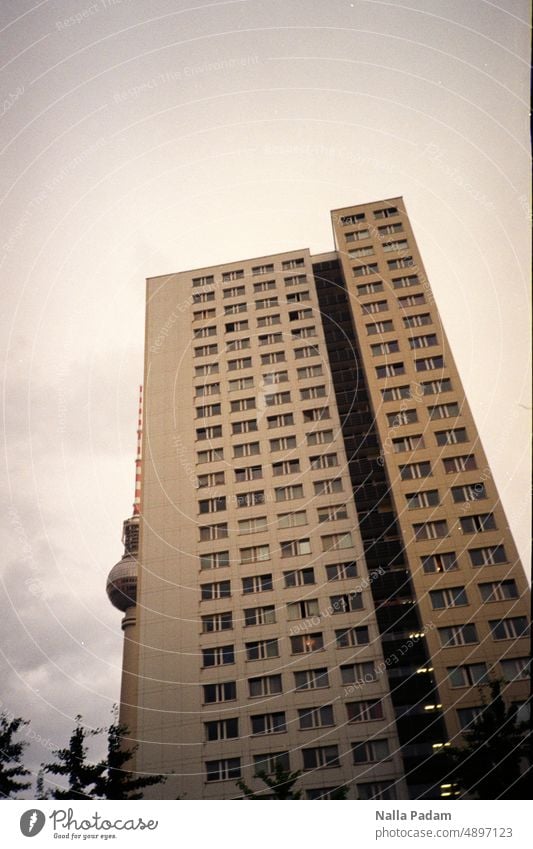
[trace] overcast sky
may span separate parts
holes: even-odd
[[[513,532],[524,559],[529,541],[529,294],[528,3],[523,0],[352,0],[150,0],[3,0],[0,11],[4,66],[1,71],[1,237],[6,489],[3,509],[0,701],[5,710],[31,719],[32,765],[49,758],[49,749],[65,745],[77,712],[93,725],[106,724],[119,694],[121,655],[120,614],[107,602],[104,579],[121,556],[121,522],[132,510],[138,384],[143,374],[144,277],[302,247],[318,252],[332,249],[329,209],[403,194],[435,295]]]

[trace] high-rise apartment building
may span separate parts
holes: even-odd
[[[239,797],[238,778],[260,790],[256,771],[272,772],[277,763],[300,772],[305,798],[329,798],[336,788],[348,787],[348,798],[442,798],[455,793],[443,777],[438,751],[461,733],[483,708],[478,683],[504,678],[506,699],[521,705],[527,700],[527,584],[433,299],[401,197],[332,212],[336,251],[314,256],[306,249],[148,279],[147,292],[140,552],[135,604],[133,559],[110,575],[110,597],[126,614],[127,638],[120,713],[138,744],[137,770],[169,774],[168,781],[150,793],[168,798],[214,799]]]

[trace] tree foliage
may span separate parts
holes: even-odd
[[[30,723],[26,720],[8,715],[4,710],[0,715],[0,799],[14,798],[19,792],[27,789],[31,786],[31,782],[19,780],[30,774],[29,770],[25,769],[22,763],[22,756],[29,741],[14,741],[14,736],[25,726]]]
[[[68,789],[55,788],[52,792],[52,799],[84,799],[93,798],[93,792],[94,786],[102,771],[102,765],[90,763],[88,759],[88,749],[86,743],[87,738],[100,733],[100,729],[86,729],[82,724],[82,716],[76,715],[76,726],[70,738],[68,748],[54,750],[52,754],[57,758],[57,762],[42,765],[43,770],[54,775],[63,776],[68,779]]]
[[[95,793],[100,798],[118,800],[143,798],[142,788],[164,782],[167,778],[162,775],[135,774],[128,770],[126,766],[133,756],[138,747],[126,747],[125,742],[129,733],[127,727],[119,723],[116,718],[114,722],[110,725],[107,731],[107,742],[108,746],[107,759],[100,764],[102,770],[95,784]]]

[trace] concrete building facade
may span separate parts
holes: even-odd
[[[478,684],[504,678],[506,698],[521,705],[527,700],[527,584],[435,305],[401,197],[332,211],[335,251],[314,256],[304,249],[149,279],[147,284],[140,540],[135,594],[130,591],[135,569],[114,567],[107,590],[124,613],[129,645],[121,697],[121,715],[138,744],[136,769],[170,776],[149,794],[161,798],[230,799],[240,796],[235,782],[241,778],[256,791],[264,787],[256,772],[272,773],[277,764],[299,772],[304,798],[330,798],[343,787],[351,798],[444,798],[454,793],[439,768],[439,750],[454,741],[482,709]]]

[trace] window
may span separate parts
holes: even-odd
[[[276,487],[274,490],[276,502],[279,502],[293,500],[303,497],[303,486],[299,484],[282,487]]]
[[[258,344],[261,346],[275,344],[279,344],[283,343],[283,334],[279,332],[277,333],[272,333],[264,335],[259,335],[258,340]]]
[[[217,329],[215,325],[211,325],[213,326],[209,326],[198,328],[193,330],[193,336],[195,339],[200,338],[205,338],[211,336],[216,335]]]
[[[290,392],[280,392],[263,396],[266,406],[272,406],[286,404],[291,402],[291,397]]]
[[[261,365],[268,365],[286,361],[285,351],[277,351],[275,352],[270,352],[266,354],[261,355]],[[273,382],[280,382],[278,381],[270,381]]]
[[[289,771],[290,767],[289,754],[288,752],[279,752],[277,753],[269,753],[253,756],[254,770],[255,775],[263,774],[271,774],[275,773],[277,768]]]
[[[338,461],[338,457],[336,453],[332,453],[328,454],[323,454],[310,457],[310,465],[312,470],[317,470],[335,467],[335,466],[339,465]]]
[[[411,394],[412,395],[410,386],[398,386],[380,390],[384,401],[397,400],[401,400],[405,398],[411,398]]]
[[[266,606],[246,609],[244,611],[244,622],[245,626],[274,624],[276,622],[275,609],[273,605]]]
[[[217,525],[202,525],[200,528],[200,539],[202,542],[213,539],[226,539],[228,535],[228,522],[222,522]]]
[[[218,448],[216,449],[210,449],[205,451],[201,451],[197,453],[197,460],[198,464],[209,463],[224,459],[224,453],[223,448]]]
[[[197,287],[211,285],[214,283],[214,276],[211,275],[198,277],[192,279],[192,283],[193,287]]]
[[[379,366],[375,368],[376,376],[379,378],[392,377],[406,373],[405,372],[405,367],[403,362],[398,362],[394,363],[388,363],[384,365]]]
[[[280,371],[278,372],[273,372],[262,374],[263,382],[265,386],[270,385],[277,384],[288,381],[288,371]]]
[[[342,580],[357,577],[357,563],[354,561],[349,562],[326,565],[326,574],[328,582]]]
[[[476,685],[484,683],[487,679],[487,667],[485,662],[468,664],[457,667],[449,667],[447,671],[451,687],[472,687]]]
[[[268,526],[266,517],[264,516],[241,520],[238,521],[238,534],[246,534],[259,532],[267,530]]]
[[[203,685],[203,699],[206,704],[236,700],[236,682],[225,682],[221,683]]]
[[[446,520],[439,520],[430,522],[416,524],[412,525],[416,540],[433,539],[441,538],[447,535],[448,529]]]
[[[408,509],[416,509],[439,505],[440,502],[438,490],[427,490],[425,491],[419,491],[414,493],[406,494],[407,505]]]
[[[299,291],[287,294],[287,304],[291,305],[290,304],[302,302],[310,300],[310,295],[308,290]]]
[[[318,508],[318,519],[319,523],[330,521],[334,521],[348,518],[348,513],[346,504],[342,504],[338,505],[334,505]]]
[[[399,251],[408,249],[408,241],[405,239],[401,239],[382,243],[382,247],[384,252],[388,252]]]
[[[201,593],[201,600],[212,600],[231,597],[231,584],[229,580],[223,581],[204,584],[200,585]]]
[[[229,630],[233,628],[232,612],[227,612],[219,613],[201,617],[202,627],[202,633],[208,633]]]
[[[240,564],[247,564],[265,561],[270,559],[269,545],[260,545],[251,547],[243,548],[239,550],[240,560]]]
[[[278,712],[259,715],[254,715],[250,716],[251,722],[252,735],[263,734],[283,733],[287,730],[286,725],[285,712]]]
[[[437,380],[425,381],[418,384],[422,389],[424,395],[438,395],[445,392],[451,391],[452,387],[451,380],[448,378],[442,378]]]
[[[217,552],[199,555],[200,563],[200,570],[208,570],[229,567],[229,551],[221,551]],[[227,527],[226,529],[226,537],[227,535]]]
[[[412,256],[404,256],[404,257],[392,260],[387,260],[387,265],[389,270],[394,270],[398,269],[414,267],[415,264],[413,260]]]
[[[528,624],[526,616],[519,616],[499,620],[489,621],[489,626],[494,640],[516,639],[527,636],[528,632]]]
[[[279,656],[278,642],[277,639],[267,639],[263,640],[250,642],[245,643],[246,659],[252,661],[254,660],[265,659]]]
[[[483,602],[503,601],[518,598],[518,591],[514,580],[511,579],[479,584],[479,589]]]
[[[308,617],[319,615],[319,609],[318,600],[314,599],[307,599],[302,601],[292,602],[287,604],[287,617],[289,621],[300,619],[304,619]]]
[[[309,670],[294,672],[295,684],[295,689],[300,690],[319,689],[329,687],[329,680],[327,667]]]
[[[503,675],[505,681],[528,680],[529,676],[530,659],[527,657],[522,657],[518,658],[500,660],[500,664],[502,669]]]
[[[267,427],[270,429],[281,427],[289,426],[294,424],[294,417],[292,413],[285,413],[283,414],[279,414],[275,416],[267,416]]]
[[[303,347],[294,349],[294,354],[296,359],[308,358],[319,355],[319,348],[316,346],[307,346]]]
[[[264,504],[264,491],[254,491],[238,494],[236,497],[236,504],[238,508],[255,506]]]
[[[321,495],[332,494],[343,491],[343,484],[340,478],[326,480],[316,481],[313,483],[315,495]]]
[[[204,418],[213,416],[220,415],[221,411],[221,403],[216,403],[214,404],[206,405],[196,408],[196,418]]]
[[[495,546],[491,546],[469,550],[469,554],[472,566],[476,567],[488,565],[494,565],[507,562],[507,556],[503,545],[497,545]]]
[[[373,356],[381,356],[393,353],[397,353],[399,350],[399,344],[397,340],[392,340],[392,341],[371,345],[371,352]]]
[[[394,289],[406,288],[420,284],[420,280],[417,274],[413,274],[409,275],[405,275],[398,277],[392,278],[392,284]],[[404,318],[404,326],[407,327],[417,326],[424,323],[430,323],[430,321],[426,322],[421,322],[415,321],[412,323],[405,323],[411,321],[411,319],[417,319],[419,316],[413,316],[409,318]],[[427,314],[429,319],[431,317]]]
[[[228,271],[222,274],[222,281],[225,282],[233,281],[244,277],[244,270],[242,269]],[[235,291],[230,289],[228,290],[224,290],[224,294],[226,297],[225,293]],[[237,287],[236,286],[237,290],[244,289],[244,287]],[[238,294],[241,294],[240,290]]]
[[[346,242],[350,242],[368,239],[370,238],[370,233],[368,229],[362,229],[358,231],[353,231],[345,234],[345,238]]]
[[[257,420],[248,420],[233,422],[231,426],[232,428],[232,434],[239,434],[258,431],[258,427]]]
[[[232,315],[248,311],[247,310],[247,302],[239,302],[241,303],[236,303],[224,306],[224,315]],[[228,328],[226,324],[226,331]]]
[[[300,471],[300,464],[298,458],[293,460],[288,460],[282,461],[278,463],[274,463],[272,466],[273,475],[278,476],[296,473]]]
[[[436,334],[429,334],[427,335],[411,337],[409,339],[410,349],[416,349],[425,348],[438,345],[438,340]]]
[[[295,448],[297,443],[295,436],[288,436],[275,439],[269,441],[271,453],[282,450],[289,450]]]
[[[297,376],[299,380],[317,377],[322,375],[323,373],[322,365],[314,365],[297,369]]]
[[[460,728],[464,730],[476,722],[482,714],[483,710],[483,706],[473,706],[475,707],[470,707],[458,709],[457,712]]]
[[[313,431],[307,434],[306,440],[308,445],[326,444],[332,442],[334,437],[332,430],[320,430],[318,431]]]
[[[369,763],[378,763],[386,760],[390,756],[388,739],[379,739],[377,740],[372,740],[361,743],[356,743],[352,744],[353,760],[354,765]]]
[[[458,569],[457,556],[455,552],[448,552],[431,555],[422,558],[422,565],[424,573],[441,573],[449,571],[454,571]]]
[[[206,291],[204,292],[194,293],[192,297],[192,303],[195,304],[215,301],[215,291]]]
[[[255,306],[256,310],[266,309],[278,306],[278,296],[271,296],[271,297],[255,300]]]
[[[362,592],[353,590],[354,591],[340,595],[330,596],[330,602],[333,614],[345,613],[363,609]]]
[[[195,367],[195,377],[205,376],[219,373],[219,363],[210,363]]]
[[[228,361],[228,371],[237,370],[249,368],[252,366],[252,357],[245,357]]]
[[[290,637],[291,647],[291,652],[294,654],[307,653],[323,650],[324,647],[323,636],[321,632],[316,632],[303,635],[299,635]]]
[[[303,539],[301,540],[294,540],[282,542],[280,543],[281,555],[282,558],[305,555],[311,553],[310,539]]]
[[[291,287],[297,285],[305,284],[307,281],[307,274],[299,274],[291,276],[284,277],[284,282],[286,287]]]
[[[465,471],[469,471],[477,469],[476,459],[474,455],[466,455],[447,458],[443,458],[443,466],[446,473],[460,473]]]
[[[435,420],[455,417],[459,416],[460,412],[458,403],[448,403],[428,408],[428,413],[431,420]]]
[[[353,702],[346,704],[348,719],[349,722],[371,721],[383,719],[383,709],[381,699],[370,699],[368,700]]]
[[[382,219],[387,218],[398,215],[398,211],[397,207],[388,207],[374,210],[373,213],[375,219]]]
[[[282,529],[286,528],[295,527],[307,524],[307,515],[305,510],[280,514],[277,515],[278,524],[278,528]]]
[[[198,502],[199,512],[201,514],[217,512],[226,510],[226,496],[218,496],[218,497],[202,500]]]
[[[415,367],[416,371],[422,371],[435,369],[444,367],[444,360],[442,356],[434,356],[431,357],[415,360]]]
[[[282,692],[282,676],[278,674],[247,679],[248,681],[249,696],[253,698],[258,697],[279,694]]]
[[[193,321],[205,320],[208,319],[215,318],[216,314],[216,309],[206,309],[202,310],[193,312]]]
[[[242,320],[225,323],[225,333],[230,333],[241,332],[249,329],[249,324],[247,320]],[[250,339],[243,339],[239,340],[235,340],[227,343],[227,352],[232,351],[251,347],[250,346]]]
[[[234,657],[234,648],[233,644],[228,646],[218,646],[202,650],[203,666],[207,667],[232,664],[235,662]],[[235,698],[234,694],[231,698]]]
[[[334,725],[333,707],[330,705],[318,707],[310,709],[298,709],[299,728],[302,730],[332,726]]]
[[[272,574],[264,574],[262,575],[255,575],[248,577],[242,579],[243,594],[257,593],[271,591],[273,588]]]
[[[213,439],[218,438],[222,436],[222,425],[217,425],[204,428],[196,429],[196,439],[202,441],[200,440]]]
[[[467,624],[441,628],[438,629],[442,647],[462,646],[479,642],[478,641],[476,626],[473,624]]]
[[[400,309],[416,306],[422,305],[426,303],[425,295],[421,294],[413,294],[398,298],[398,305]]]
[[[480,482],[478,483],[474,483],[461,486],[452,487],[452,494],[454,502],[457,503],[469,502],[483,499],[487,497],[484,483]]]
[[[289,270],[302,267],[304,266],[304,258],[295,258],[283,261],[282,264],[282,270]]]
[[[387,414],[387,418],[389,426],[394,427],[418,422],[418,415],[416,409],[410,409],[408,410],[402,410],[398,412]]]
[[[467,605],[468,601],[465,588],[463,587],[452,587],[432,591],[429,593],[433,609],[441,609]]]
[[[369,783],[357,784],[358,799],[362,800],[381,799],[389,800],[393,800],[397,798],[396,789],[393,782],[371,782]]]
[[[197,476],[197,484],[198,488],[212,487],[224,484],[225,480],[225,473],[222,471],[218,472],[214,472],[201,475]]]
[[[207,782],[215,781],[234,780],[241,777],[240,757],[209,761],[205,762]]]
[[[359,266],[353,267],[352,272],[354,277],[359,277],[372,275],[378,273],[378,263],[369,263]]]
[[[367,335],[375,335],[394,331],[394,326],[392,320],[388,320],[366,325]]]
[[[300,399],[304,401],[326,396],[326,387],[322,385],[301,389],[300,392]]]
[[[237,444],[233,446],[235,458],[258,455],[260,452],[260,447],[259,442],[253,442],[249,443]]]
[[[329,407],[323,407],[321,408],[317,408],[305,410],[303,412],[303,419],[304,423],[307,423],[315,421],[319,421],[323,419],[330,419],[330,414]]]
[[[365,645],[369,643],[369,631],[368,626],[360,626],[347,629],[335,630],[336,648],[353,647],[360,645]]]
[[[314,569],[311,567],[298,570],[287,571],[283,572],[284,584],[286,588],[291,587],[309,585],[315,583]]]
[[[242,468],[235,468],[235,478],[236,482],[241,482],[259,479],[263,477],[262,467],[258,465],[251,466]]]
[[[302,339],[316,337],[317,335],[315,326],[300,327],[302,328],[291,329],[291,341],[297,341]]]
[[[338,767],[340,766],[338,750],[338,746],[335,745],[331,746],[323,746],[311,748],[306,748],[302,749],[303,761],[303,766],[304,770],[310,770],[319,768]]]
[[[362,305],[362,311],[363,315],[373,314],[388,310],[388,301],[384,300],[366,303]]]
[[[224,719],[206,722],[204,724],[206,742],[221,740],[232,739],[239,737],[238,722],[238,718],[227,718],[229,719]]]
[[[410,464],[399,467],[400,475],[402,480],[418,479],[432,476],[431,465],[429,461],[423,461],[416,463]]]
[[[349,548],[353,546],[352,534],[349,531],[344,533],[337,533],[321,537],[322,549],[324,551],[336,550]]]
[[[357,297],[360,297],[381,292],[384,291],[384,286],[382,282],[373,282],[357,286]],[[354,252],[350,252],[351,255]]]
[[[403,323],[405,328],[410,328],[428,325],[432,323],[432,316],[428,313],[420,313],[414,315],[403,318]]]
[[[422,435],[413,435],[411,436],[400,437],[392,440],[393,448],[393,453],[401,453],[409,451],[413,451],[425,447],[424,439]]]
[[[257,322],[257,327],[263,327],[276,325],[281,323],[281,319],[279,314],[273,314],[265,316],[258,317]]]
[[[352,224],[356,224],[361,221],[364,221],[366,217],[364,211],[359,213],[355,213],[348,215],[340,217],[340,222],[342,226],[346,226]]]
[[[496,525],[493,514],[489,513],[487,514],[479,514],[460,518],[460,528],[463,533],[479,533],[496,529]]]
[[[351,259],[355,259],[362,258],[366,256],[373,256],[375,252],[374,251],[373,246],[369,245],[371,246],[366,246],[349,250],[348,255]],[[381,290],[383,287],[381,284]]]
[[[220,383],[217,382],[195,387],[195,397],[200,397],[213,395],[220,394]]]
[[[252,275],[255,276],[265,274],[270,274],[274,272],[274,265],[270,263],[269,264],[265,264],[253,267],[252,268]],[[258,286],[262,284],[254,284],[254,290],[256,285]],[[267,281],[270,282],[275,284],[275,281]]]
[[[377,680],[378,676],[375,667],[374,662],[365,662],[342,665],[340,668],[342,682],[344,685],[373,682]]]
[[[458,428],[444,431],[436,432],[435,435],[437,445],[442,446],[446,445],[463,443],[468,441],[467,433],[465,428]]]

